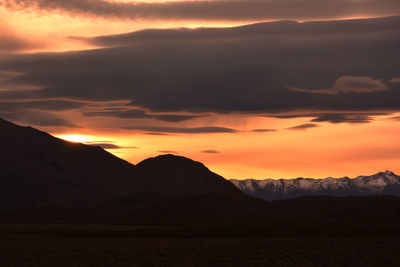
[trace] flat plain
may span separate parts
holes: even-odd
[[[267,237],[263,236],[259,238],[211,237],[204,237],[200,234],[196,237],[176,237],[156,238],[152,235],[152,231],[156,236],[160,228],[125,226],[127,225],[89,225],[67,224],[2,224],[0,228],[0,266],[397,266],[400,262],[400,237],[334,237],[330,236],[308,237]],[[147,234],[137,235],[144,230]]]

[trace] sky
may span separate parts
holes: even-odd
[[[249,178],[336,177],[366,175],[389,169],[400,174],[400,0],[234,0],[154,1],[56,0],[0,0],[0,117],[24,125],[29,125],[64,139],[99,146],[134,164],[148,157],[169,153],[186,156],[199,161],[226,178],[244,179]]]

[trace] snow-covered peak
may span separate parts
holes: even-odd
[[[265,199],[275,199],[298,196],[305,195],[352,195],[375,194],[380,194],[384,193],[400,195],[400,177],[395,174],[391,171],[386,171],[367,176],[359,176],[355,178],[341,177],[343,178],[334,178],[330,177],[323,179],[302,178],[290,179],[271,179],[257,180],[253,179],[241,180],[231,180],[232,183],[241,190],[251,195],[261,197]]]
[[[394,176],[395,175],[392,171],[388,170],[387,169],[384,173],[386,174],[384,175]]]

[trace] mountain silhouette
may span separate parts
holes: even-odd
[[[229,192],[237,194],[241,192],[237,188],[222,177],[212,172],[200,162],[197,162],[187,158],[170,154],[166,154],[151,158],[145,160],[136,165],[137,176],[138,176],[143,184],[145,190],[153,190],[158,192],[182,194],[191,194],[214,193]]]
[[[251,196],[261,198],[267,200],[286,199],[307,196],[320,196],[324,195],[341,197],[352,196],[390,195],[400,196],[400,177],[389,170],[368,176],[359,176],[355,178],[350,178],[346,177],[340,178],[333,178],[331,177],[323,179],[304,178],[288,179],[274,179],[256,180],[252,179],[242,180],[238,180],[232,179],[231,182],[245,193]]]
[[[0,170],[0,208],[15,208],[31,206],[89,206],[136,192],[145,191],[172,194],[203,194],[207,193],[226,194],[243,197],[245,195],[228,181],[216,174],[210,171],[202,164],[186,158],[172,155],[164,155],[142,161],[136,166],[125,161],[109,153],[100,147],[66,141],[30,127],[22,127],[0,118],[0,147],[1,151]]]

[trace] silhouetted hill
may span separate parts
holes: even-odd
[[[214,193],[222,193],[229,192],[241,195],[241,192],[224,178],[212,172],[206,167],[203,164],[184,157],[167,154],[147,159],[136,165],[137,176],[139,177],[144,184],[145,188],[142,189],[147,190],[178,194],[191,194]]]
[[[70,142],[54,137],[48,134],[29,127],[22,127],[7,121],[0,119],[0,147],[1,151],[0,172],[0,208],[14,208],[39,205],[72,207],[77,206],[88,206],[135,192],[144,191],[177,194],[226,193],[238,196],[245,197],[243,193],[226,180],[210,171],[202,164],[189,159],[172,155],[165,155],[143,161],[136,166],[116,157],[99,147]]]

